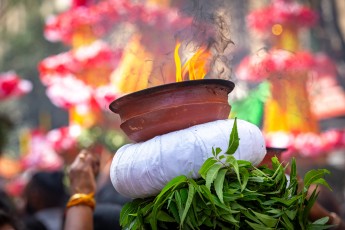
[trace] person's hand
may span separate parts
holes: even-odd
[[[83,149],[78,155],[70,167],[69,173],[70,185],[71,194],[81,193],[86,194],[95,193],[96,189],[96,178],[95,178],[99,171],[99,158],[93,154]]]

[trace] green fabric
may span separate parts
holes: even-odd
[[[233,102],[231,102],[231,109],[230,118],[232,118],[236,117],[240,119],[245,120],[258,126],[261,126],[262,117],[264,112],[264,104],[269,96],[270,96],[270,86],[268,82],[263,82],[255,89],[249,92],[248,96],[246,98]]]

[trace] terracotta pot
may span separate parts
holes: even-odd
[[[234,83],[230,81],[218,79],[205,79],[203,80],[195,80],[168,84],[150,88],[126,95],[114,101],[110,104],[110,110],[120,115],[121,121],[121,128],[131,140],[138,142],[145,141],[159,135],[178,130],[183,129],[199,124],[222,119],[227,119],[231,108],[228,102],[228,94],[234,89]]]

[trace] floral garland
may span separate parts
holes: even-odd
[[[282,153],[282,159],[288,159],[297,155],[304,157],[313,158],[321,156],[327,153],[336,149],[345,149],[345,130],[339,129],[332,129],[319,134],[313,133],[301,133],[297,134],[281,132],[269,133],[265,134],[266,144],[268,147],[272,146],[275,148],[288,149]]]
[[[75,50],[49,57],[39,63],[39,69],[41,81],[47,86],[47,95],[56,106],[67,109],[77,105],[83,104],[85,105],[89,104],[92,99],[96,100],[100,108],[106,108],[109,103],[119,96],[114,88],[115,87],[110,84],[108,79],[112,71],[117,65],[122,55],[122,50],[113,50],[105,43],[100,41],[96,41],[89,46],[81,47]],[[104,85],[98,86],[88,84],[87,79],[88,72],[91,70],[96,70],[100,70],[103,79]],[[98,79],[98,81],[102,81],[102,79]]]
[[[249,14],[247,18],[248,26],[255,31],[260,33],[264,33],[270,31],[275,24],[288,25],[292,25],[295,27],[310,27],[314,25],[317,21],[318,17],[316,13],[310,8],[288,0],[275,0],[272,4],[264,8],[253,11]]]
[[[15,72],[11,71],[10,72],[2,73],[0,75],[0,100],[3,100],[8,99],[12,97],[16,97],[21,96],[31,91],[32,89],[32,83],[27,80],[20,79],[20,78]]]
[[[140,29],[140,25],[150,26],[162,30],[178,30],[193,22],[190,18],[181,17],[176,9],[161,8],[156,6],[147,6],[137,3],[135,4],[125,0],[106,0],[108,1],[103,1],[98,4],[87,7],[82,6],[72,8],[72,9],[57,16],[51,17],[46,21],[45,34],[46,38],[51,41],[62,41],[68,44],[71,43],[73,34],[76,30],[86,26],[90,29],[96,37],[100,37],[107,33],[116,23],[126,22],[135,23]]]
[[[302,51],[295,53],[290,52],[286,50],[275,49],[269,52],[261,51],[254,55],[246,57],[240,64],[236,70],[236,75],[239,79],[247,81],[259,82],[264,80],[268,78],[270,74],[276,74],[281,72],[285,72],[290,70],[297,71],[308,71],[314,66],[315,62],[314,58],[312,54],[306,51]]]

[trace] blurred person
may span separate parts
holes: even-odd
[[[340,206],[336,205],[331,208],[327,209],[329,206],[324,203],[324,201],[328,203],[337,204],[337,202],[328,190],[328,194],[321,194],[321,192],[325,192],[325,189],[320,189],[319,185],[311,185],[308,191],[309,197],[316,188],[318,193],[318,198],[311,209],[309,215],[309,219],[312,221],[325,217],[330,217],[327,224],[335,226],[331,229],[338,230],[345,230],[345,223],[339,215]],[[286,151],[288,149],[280,148],[272,148],[266,147],[267,152],[265,156],[260,165],[266,165],[267,167],[271,167],[271,158],[275,156],[280,160],[282,152]],[[303,188],[303,182],[299,177],[299,189]],[[324,195],[327,195],[327,200],[324,200]]]
[[[62,228],[64,208],[68,196],[67,195],[63,181],[64,174],[60,171],[56,171],[54,172],[36,172],[32,177],[24,190],[24,198],[25,202],[24,213],[24,223],[27,230],[59,230]]]
[[[110,168],[112,161],[114,155],[105,149],[103,149],[101,156],[101,167],[102,167],[99,173],[97,180],[97,190],[95,195],[95,199],[98,204],[103,203],[109,204],[109,203],[118,205],[122,206],[126,203],[132,201],[132,199],[127,197],[125,197],[118,193],[115,189],[110,179]]]
[[[11,198],[5,191],[2,186],[4,182],[2,177],[1,179],[0,177],[0,230],[18,230],[23,229],[20,227],[22,227],[18,219],[18,216],[17,211],[12,199]],[[7,115],[1,114],[0,115],[0,157],[2,157],[3,151],[8,141],[9,132],[11,131],[14,125],[13,123]]]
[[[12,201],[11,199],[4,191],[0,190],[0,230],[18,230],[22,229],[22,226],[19,221],[15,206]]]
[[[131,200],[117,193],[110,181],[109,172],[111,160],[109,162],[105,163],[102,170],[100,170],[100,163],[99,154],[95,154],[85,150],[82,150],[77,156],[72,164],[71,164],[69,172],[70,186],[70,192],[71,196],[66,206],[65,222],[64,229],[67,230],[112,230],[121,229],[119,222],[121,209],[124,203]]]
[[[120,214],[122,206],[117,204],[109,203],[97,203],[93,216],[94,224],[94,230],[119,230],[121,229],[120,224]]]
[[[82,150],[77,156],[72,164],[71,164],[69,172],[70,188],[71,196],[66,206],[64,230],[91,230],[94,228],[93,213],[96,203],[94,197],[96,190],[96,177],[99,171],[99,158],[96,156],[85,150]]]
[[[0,230],[20,230],[20,229],[17,224],[15,219],[10,215],[4,211],[2,210],[0,210]]]

